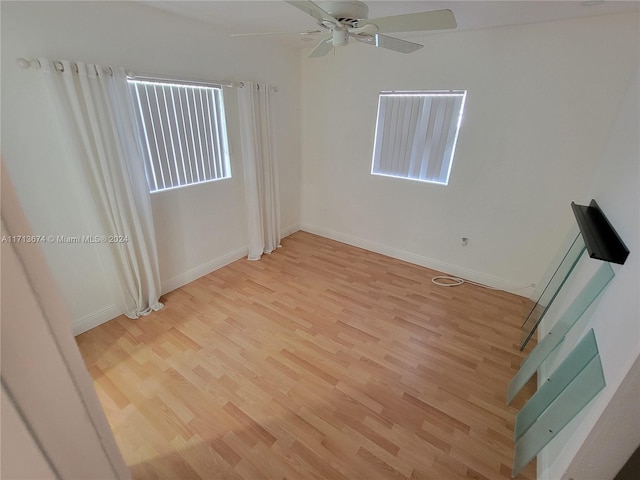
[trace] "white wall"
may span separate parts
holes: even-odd
[[[491,29],[434,34],[414,38],[426,47],[408,56],[356,43],[320,59],[302,59],[302,228],[360,246],[503,288],[515,289],[538,281],[572,223],[570,201],[581,197],[604,148],[615,115],[638,60],[638,33],[636,17],[620,15]],[[370,175],[378,92],[382,90],[424,90],[460,89],[469,90],[449,186],[442,186]],[[460,237],[469,237],[468,247],[461,247]]]
[[[6,2],[1,3],[2,21],[2,156],[34,231],[39,234],[68,235],[91,234],[91,220],[77,206],[86,202],[87,194],[83,185],[75,184],[65,162],[65,154],[56,130],[57,118],[37,71],[19,69],[14,62],[17,57],[48,57],[124,66],[133,71],[221,81],[263,81],[280,87],[273,104],[279,121],[276,134],[279,152],[282,223],[284,231],[296,230],[299,223],[299,58],[297,52],[262,39],[234,39],[215,33],[210,26],[132,2]],[[152,198],[159,250],[161,277],[164,291],[175,288],[243,255],[247,242],[242,166],[234,89],[224,93],[229,102],[228,115],[232,155],[232,179],[156,194]],[[117,315],[108,293],[108,282],[95,245],[44,245],[45,254],[74,318],[76,333]]]
[[[594,328],[604,371],[606,386],[595,398],[540,454],[538,464],[539,479],[607,479],[613,477],[640,443],[640,412],[638,383],[640,347],[640,251],[640,142],[637,135],[640,130],[640,76],[636,62],[635,72],[619,110],[616,120],[609,132],[608,142],[586,191],[575,200],[580,204],[588,204],[592,197],[596,200],[631,252],[624,265],[611,264],[616,275],[600,298],[573,327],[560,347],[544,364],[538,382],[544,382],[546,378],[566,356],[589,329]],[[601,262],[583,257],[552,308],[541,324],[541,334],[546,334],[570,300],[581,288]],[[609,406],[614,401],[615,411]]]

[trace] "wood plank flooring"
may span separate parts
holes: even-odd
[[[532,303],[520,297],[467,284],[453,288],[436,287],[430,280],[437,272],[299,231],[283,240],[283,248],[257,262],[238,261],[164,296],[166,308],[138,321],[121,316],[76,338],[118,443],[134,479],[365,479],[510,479],[514,415],[535,388],[532,381],[512,406],[505,406],[506,388],[522,359],[517,347],[521,324]],[[518,478],[535,479],[535,461]]]

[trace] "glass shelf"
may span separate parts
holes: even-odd
[[[522,333],[520,351],[523,351],[538,327],[541,321],[579,260],[586,248],[582,235],[578,233],[559,265],[534,306],[530,312],[522,326]]]
[[[531,424],[521,435],[516,443],[513,467],[512,478],[516,476],[606,385],[600,357],[599,354],[591,355],[593,346],[586,346],[582,344],[593,342],[597,351],[597,346],[594,333],[591,329],[574,350],[562,363],[552,375],[560,383],[560,379],[568,380],[565,388],[551,387],[537,391],[522,410],[528,409],[529,404],[533,401],[533,405],[526,413],[523,421]],[[571,379],[565,378],[575,372],[579,372]],[[534,416],[540,411],[539,417]],[[581,351],[574,355],[577,349]]]
[[[507,404],[510,404],[515,397],[526,384],[544,361],[551,353],[564,339],[566,334],[604,289],[615,275],[609,263],[602,263],[598,269],[558,320],[554,326],[545,337],[530,353],[522,364],[520,369],[510,382],[507,393]]]
[[[514,434],[514,441],[518,441],[531,427],[541,415],[569,384],[598,353],[597,345],[594,332],[590,330],[583,340],[579,343],[561,365],[534,394],[516,416]]]

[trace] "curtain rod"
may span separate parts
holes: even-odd
[[[219,87],[242,88],[245,86],[245,82],[217,82],[202,80],[182,78],[178,77],[162,76],[151,74],[140,74],[127,70],[126,73],[128,78],[133,80],[148,81],[179,81],[186,84],[195,85]],[[19,67],[25,69],[33,68],[40,69],[41,65],[39,59],[32,59],[18,58],[16,61]],[[60,60],[54,60],[53,62],[59,72],[65,70]],[[108,66],[103,68],[104,73],[111,74],[113,73],[112,67]],[[274,86],[273,91],[278,93],[278,87]],[[76,62],[69,62],[74,66]],[[77,73],[77,65],[76,70]]]
[[[20,68],[25,69],[33,68],[40,69],[41,67],[40,61],[37,59],[33,59],[17,58],[16,62]],[[53,64],[57,71],[64,72],[64,67],[62,61],[58,60],[53,60]],[[113,70],[111,66],[102,67],[104,73],[111,75],[113,74]],[[74,62],[70,62],[71,66],[75,66],[75,71],[77,74],[77,64]]]
[[[461,95],[467,91],[463,90],[384,90],[379,93],[382,94],[413,94],[436,95]]]
[[[139,81],[162,82],[171,82],[175,83],[177,81],[181,83],[198,86],[215,87],[244,88],[244,82],[219,82],[174,76],[166,76],[153,74],[137,73],[127,70],[126,73],[128,79]]]
[[[225,83],[181,77],[177,76],[165,76],[153,74],[137,73],[131,71],[127,71],[127,77],[132,80],[156,82],[174,82],[178,81],[185,84],[200,86],[218,87],[241,88],[245,88],[245,82],[233,82]],[[274,92],[278,92],[278,86],[271,86]]]

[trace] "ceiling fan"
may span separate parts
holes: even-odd
[[[330,52],[334,47],[347,45],[350,38],[373,46],[387,49],[402,53],[411,53],[423,47],[423,45],[382,34],[389,32],[408,32],[447,29],[455,29],[457,25],[453,12],[447,9],[432,11],[399,15],[368,19],[368,8],[366,4],[360,1],[319,1],[317,4],[309,0],[300,0],[294,1],[284,0],[288,3],[313,17],[323,30],[310,31],[298,33],[298,35],[311,35],[325,31],[331,35],[320,41],[308,56],[310,58],[323,56]],[[264,34],[237,34],[234,36],[259,35]]]

